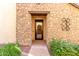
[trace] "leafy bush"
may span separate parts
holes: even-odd
[[[50,54],[56,56],[79,56],[79,45],[75,44],[72,43],[67,41],[62,40],[58,39],[60,40],[54,39],[49,43],[50,45]]]
[[[0,48],[0,56],[20,56],[21,55],[21,51],[18,44],[14,44],[11,43],[7,44],[4,46]]]

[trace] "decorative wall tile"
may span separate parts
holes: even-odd
[[[61,25],[62,31],[69,31],[70,29],[70,19],[68,18],[62,18],[62,22]]]

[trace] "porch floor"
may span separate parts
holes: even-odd
[[[45,41],[41,40],[36,40],[34,41],[33,42],[31,48],[29,52],[28,56],[49,56],[51,54],[49,54],[47,46]]]

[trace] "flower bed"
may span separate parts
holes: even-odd
[[[20,56],[21,55],[21,51],[18,44],[14,44],[10,43],[8,44],[4,45],[6,46],[0,47],[0,56]]]
[[[53,40],[49,43],[50,45],[50,54],[56,56],[79,56],[79,45],[66,41],[65,41],[61,39],[62,40],[58,39],[60,40],[56,39],[51,39]]]

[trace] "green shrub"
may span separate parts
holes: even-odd
[[[4,46],[0,48],[0,56],[20,56],[21,55],[21,51],[18,44],[14,44],[11,43],[7,44]]]
[[[72,43],[67,41],[62,40],[58,39],[60,40],[56,39],[54,39],[49,43],[50,45],[50,54],[56,56],[79,56],[79,45],[75,44]]]

